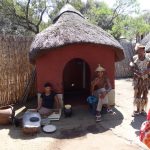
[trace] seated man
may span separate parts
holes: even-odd
[[[103,104],[106,104],[108,109],[106,110],[109,112],[111,111],[112,113],[112,111],[109,106],[108,103],[108,99],[107,95],[109,91],[110,93],[111,89],[111,85],[109,80],[105,74],[104,71],[105,73],[105,69],[99,65],[96,70],[97,76],[91,83],[91,91],[92,95],[93,95],[98,98],[98,104],[96,110],[97,111],[96,114],[96,121],[101,121],[101,114],[100,114],[102,107]]]
[[[56,104],[56,109],[59,109],[59,100],[56,93],[52,90],[52,85],[49,83],[45,83],[44,87],[45,89],[43,90],[45,90],[43,94],[42,92],[40,99],[38,99],[38,106],[36,110],[42,115],[49,115],[53,112],[52,109],[54,109],[54,104]]]

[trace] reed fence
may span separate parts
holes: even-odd
[[[27,85],[34,68],[29,62],[29,54],[28,56],[30,46],[33,38],[31,37],[23,37],[0,35],[0,106],[8,105],[9,104],[16,103],[20,101],[24,95],[24,91],[25,91]]]

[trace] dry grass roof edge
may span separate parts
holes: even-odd
[[[39,55],[45,51],[60,47],[71,44],[78,43],[89,43],[99,45],[105,45],[113,47],[114,50],[115,48],[115,60],[118,61],[124,59],[123,47],[120,44],[114,37],[99,27],[89,22],[83,17],[81,13],[74,9],[70,4],[66,4],[61,10],[59,14],[56,17],[54,21],[55,23],[36,35],[31,45],[30,50],[30,61],[33,62],[36,60]]]

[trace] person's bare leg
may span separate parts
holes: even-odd
[[[148,101],[148,96],[147,98],[148,93],[148,89],[146,89],[143,93],[142,101],[141,108],[141,113],[142,115],[146,115],[146,109]]]
[[[99,98],[96,111],[96,122],[102,121],[101,120],[101,116],[100,112],[102,108],[102,100]]]
[[[136,108],[137,109],[133,111],[132,117],[136,117],[134,116],[139,115],[140,107],[140,99],[139,98],[135,98],[134,100],[134,104],[133,104]]]
[[[139,115],[141,104],[140,106],[141,100],[141,95],[142,93],[140,89],[136,87],[135,89],[134,87],[134,105],[136,106],[136,110],[133,111],[132,117],[136,116],[134,115]]]

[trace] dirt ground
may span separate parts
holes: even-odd
[[[116,105],[114,109],[117,115],[107,114],[103,115],[101,123],[95,123],[95,119],[93,115],[89,112],[88,107],[81,106],[73,108],[73,116],[70,118],[65,118],[62,116],[60,121],[54,121],[50,123],[56,125],[57,129],[56,133],[51,134],[47,134],[41,131],[35,135],[24,135],[20,127],[18,128],[12,125],[6,126],[0,126],[0,138],[1,136],[0,144],[0,150],[61,150],[111,150],[144,150],[148,149],[139,141],[139,130],[142,123],[147,117],[142,116],[138,116],[134,118],[131,116],[133,109],[133,104],[132,106],[133,98],[132,79],[121,79],[116,81]]]

